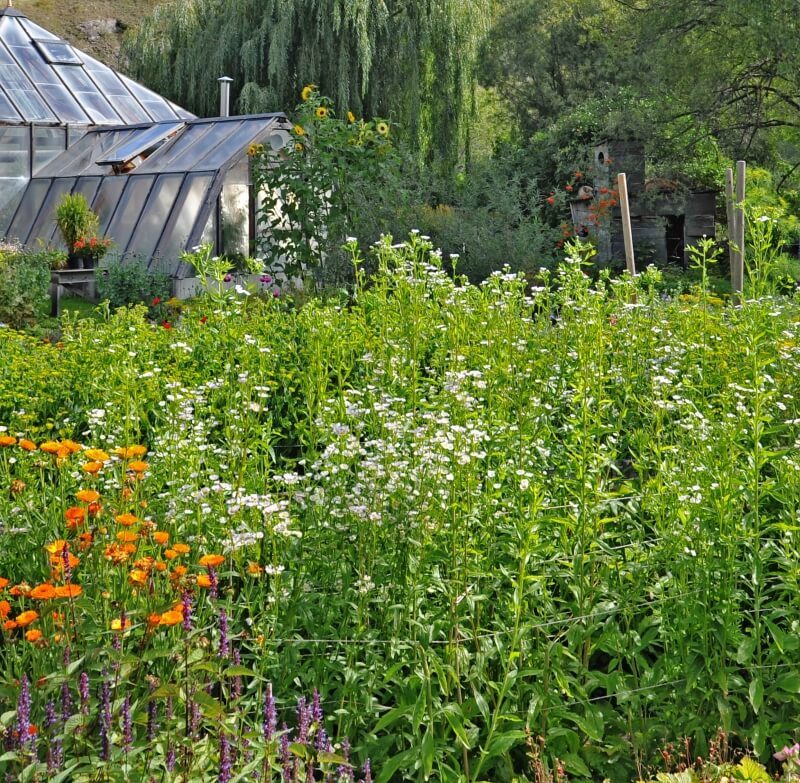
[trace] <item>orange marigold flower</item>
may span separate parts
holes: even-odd
[[[104,451],[100,449],[87,449],[84,454],[86,458],[92,461],[107,462],[110,458],[109,454]]]
[[[42,632],[38,629],[30,629],[25,635],[26,640],[31,643],[39,641],[42,637]]]
[[[19,627],[25,627],[29,625],[39,618],[39,613],[33,610],[30,610],[23,612],[14,619]]]
[[[174,582],[178,582],[184,577],[187,572],[187,568],[184,566],[176,566],[170,575],[170,580]]]
[[[135,515],[129,513],[126,513],[115,516],[115,521],[119,524],[123,526],[128,527],[133,525],[140,521]]]
[[[152,569],[154,562],[154,558],[149,556],[148,556],[137,559],[134,563],[134,567],[148,571]]]
[[[17,443],[17,439],[12,436],[0,434],[0,447],[6,447],[14,445]]]
[[[63,539],[58,539],[45,545],[44,549],[52,555],[60,555],[63,551],[65,547],[69,550],[69,545],[67,541]]]
[[[80,548],[83,552],[90,547],[93,542],[93,533],[88,531],[83,533],[79,534]]]
[[[83,489],[78,491],[75,496],[78,500],[82,502],[89,503],[97,502],[99,500],[100,496],[98,492],[94,490],[87,489]]]
[[[3,599],[0,603],[0,618],[4,619],[7,618],[11,611],[11,606],[9,602]]]
[[[224,556],[217,554],[209,554],[201,557],[198,564],[207,568],[218,568],[225,560]]]
[[[187,554],[190,552],[190,548],[188,544],[182,543],[177,543],[173,545],[172,549],[179,554]]]
[[[129,574],[129,580],[132,584],[137,585],[145,585],[147,581],[148,575],[147,570],[137,569],[133,569]]]
[[[63,560],[63,554],[58,555],[51,555],[50,560],[51,566],[58,576],[63,570],[64,563]],[[76,556],[68,552],[67,557],[68,563],[70,568],[74,568],[79,565],[80,561]]]
[[[143,473],[149,468],[149,464],[147,462],[136,460],[128,463],[128,469],[136,473]]]
[[[127,530],[123,530],[116,533],[116,539],[123,543],[131,543],[137,541],[139,537],[138,533],[131,531]]]
[[[29,451],[34,451],[37,447],[35,443],[26,439],[22,439],[18,442],[18,446],[24,450]]]
[[[90,516],[95,517],[99,515],[102,510],[102,505],[98,502],[94,502],[89,504],[88,509],[87,509]]]
[[[125,617],[126,618],[117,617],[111,621],[111,630],[117,632],[126,630],[130,628],[131,622],[129,618]]]
[[[95,475],[101,470],[103,466],[103,462],[97,461],[94,461],[86,463],[81,467],[83,471],[91,475]]]
[[[47,583],[43,583],[33,588],[30,593],[30,597],[36,600],[49,600],[55,597],[56,595],[55,587],[51,584]]]
[[[125,459],[129,459],[144,456],[147,452],[147,447],[140,445],[136,445],[128,447],[119,447],[115,449],[115,453]]]
[[[126,548],[116,543],[113,543],[105,548],[104,553],[105,558],[115,564],[120,564],[126,562],[129,558],[131,553],[126,550]]]
[[[9,594],[14,597],[24,597],[30,594],[31,588],[27,583],[21,583],[14,586],[9,590]]]
[[[82,593],[82,586],[75,584],[70,584],[66,585],[58,586],[55,588],[56,598],[68,598],[70,599],[79,597]]]
[[[53,454],[57,454],[61,447],[59,443],[54,441],[46,441],[39,446],[40,450],[46,453]]]
[[[168,532],[164,531],[154,531],[153,535],[153,539],[157,544],[162,545],[166,545],[168,542],[170,537]]]
[[[211,588],[211,580],[209,574],[201,574],[197,576],[196,583],[198,587],[207,588]]]
[[[166,570],[167,566],[167,564],[163,562],[159,561],[154,564],[155,569],[160,572],[162,572]]]
[[[250,575],[256,576],[261,574],[263,570],[262,566],[256,562],[252,561],[248,562],[247,570]]]
[[[70,453],[75,453],[81,450],[83,448],[80,444],[68,439],[61,442],[61,447],[65,449]]]
[[[16,629],[19,625],[13,620],[6,620],[3,625],[4,630],[9,631]]]
[[[169,549],[165,550],[164,555],[168,560],[172,560],[178,557],[179,553],[175,550],[173,549]]]
[[[2,589],[6,587],[9,583],[9,579],[2,577],[0,577],[0,589]]]
[[[161,614],[160,619],[160,625],[171,626],[182,622],[183,618],[182,612],[170,610]]]
[[[71,530],[83,524],[86,520],[86,509],[80,506],[72,506],[64,512],[64,517],[67,521],[67,527]]]
[[[147,619],[148,626],[153,627],[160,625],[161,615],[157,613],[151,613]]]

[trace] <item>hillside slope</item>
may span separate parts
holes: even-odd
[[[158,4],[158,0],[14,0],[14,6],[31,18],[35,22],[109,65],[124,71],[124,63],[120,62],[120,48],[123,31],[134,26]],[[6,0],[0,0],[4,6]]]

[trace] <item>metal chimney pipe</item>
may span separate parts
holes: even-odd
[[[233,79],[224,75],[217,80],[220,85],[220,117],[226,117],[230,116],[230,86],[233,81]]]

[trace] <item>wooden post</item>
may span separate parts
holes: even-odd
[[[725,196],[727,223],[728,228],[729,262],[732,285],[733,288],[733,281],[736,253],[735,249],[736,233],[736,221],[734,199],[734,180],[733,169],[729,168],[725,172]]]
[[[626,176],[625,172],[618,174],[618,189],[621,212],[627,271],[633,276],[636,274],[631,221]]]
[[[735,294],[740,294],[743,290],[744,275],[745,233],[744,205],[746,189],[746,161],[737,161],[736,168],[736,203],[734,207],[735,241],[737,248],[735,262],[736,269],[735,278],[732,269],[732,286]]]
[[[50,302],[51,300],[50,315],[57,318],[60,314],[60,285],[58,271],[51,271],[50,292]]]

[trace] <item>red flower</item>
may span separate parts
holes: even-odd
[[[546,199],[546,200],[549,205],[553,205],[555,204],[555,200],[553,196],[551,196]]]
[[[574,174],[574,178],[577,179],[581,179],[583,175],[581,171],[576,171]]]
[[[173,327],[172,326],[169,322],[165,320],[161,324],[164,329],[170,329]]]
[[[200,318],[200,323],[205,324],[207,321],[207,317],[208,316],[204,315]]]
[[[573,190],[573,186],[571,185],[567,185],[564,189],[568,192],[572,192]]]
[[[161,303],[161,299],[160,297],[156,297],[152,299],[151,305],[155,307]]]

